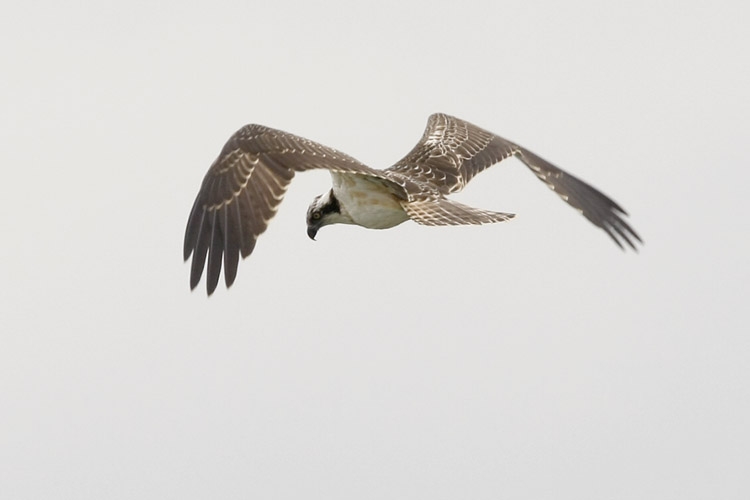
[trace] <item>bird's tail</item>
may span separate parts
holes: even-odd
[[[516,215],[511,213],[496,212],[473,208],[445,198],[434,200],[428,200],[408,202],[403,202],[402,206],[412,220],[422,225],[436,226],[455,225],[479,225],[506,221],[511,219]]]

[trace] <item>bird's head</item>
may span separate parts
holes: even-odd
[[[307,227],[307,233],[310,238],[314,240],[318,230],[322,227],[330,224],[351,222],[342,212],[338,199],[334,195],[332,188],[331,190],[314,198],[308,209],[306,217]]]

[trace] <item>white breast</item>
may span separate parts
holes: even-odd
[[[346,211],[355,224],[372,229],[387,229],[408,220],[408,216],[397,199],[389,190],[383,182],[377,179],[361,175],[332,173],[334,194],[339,201],[342,211]]]

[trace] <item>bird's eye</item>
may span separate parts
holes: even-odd
[[[312,219],[317,220],[321,218],[321,213],[316,211],[312,213]]]

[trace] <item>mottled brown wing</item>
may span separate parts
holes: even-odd
[[[512,155],[518,146],[472,124],[448,115],[437,113],[429,117],[427,126],[421,140],[405,157],[385,172],[398,172],[416,181],[432,184],[444,195],[460,191],[478,173]]]
[[[223,261],[226,286],[230,286],[236,277],[239,256],[246,257],[253,251],[258,236],[265,231],[270,220],[275,214],[289,184],[296,172],[312,169],[325,169],[335,172],[349,172],[380,176],[382,175],[349,156],[336,150],[288,133],[258,125],[247,125],[235,133],[228,141],[206,175],[189,216],[184,239],[184,260],[193,256],[190,279],[191,290],[200,282],[207,258],[207,290],[209,295],[216,289]]]
[[[618,204],[593,187],[518,145],[467,122],[444,114],[432,114],[422,138],[409,154],[386,171],[395,173],[433,186],[444,195],[459,191],[476,175],[492,165],[512,156],[516,156],[565,201],[578,210],[591,222],[602,229],[622,248],[625,241],[634,250],[636,241],[642,243],[641,237],[622,219],[627,214]]]

